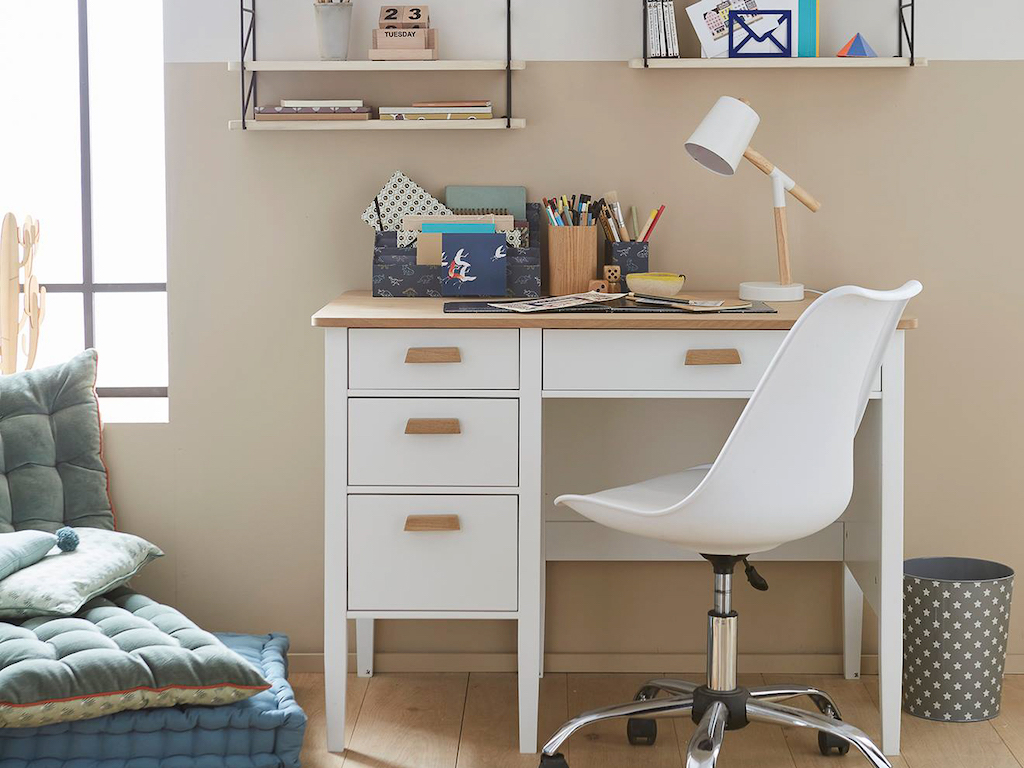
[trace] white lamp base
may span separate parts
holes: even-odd
[[[784,285],[777,282],[742,282],[739,288],[739,297],[744,300],[751,301],[756,300],[770,302],[777,302],[800,301],[804,299],[804,284],[794,283]]]

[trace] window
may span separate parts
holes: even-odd
[[[100,355],[98,390],[105,421],[166,421],[168,384],[164,154],[162,0],[65,0],[1,0],[0,5],[0,87],[8,100],[0,129],[0,214],[12,210],[21,222],[29,214],[41,223],[35,274],[48,291],[45,315],[36,366],[61,362],[86,347],[95,347]]]

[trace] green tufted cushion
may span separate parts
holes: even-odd
[[[102,458],[98,406],[94,390],[97,356],[95,350],[85,350],[65,364],[0,376],[0,533],[28,529],[53,532],[64,526],[114,529],[114,520],[107,488],[107,473]]]
[[[259,671],[211,634],[200,629],[178,611],[122,587],[91,601],[74,617],[30,619],[19,626],[0,622],[0,728],[34,726],[96,717],[120,711],[187,704],[218,705],[246,699],[270,687]]]

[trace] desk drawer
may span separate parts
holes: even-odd
[[[349,485],[478,486],[516,486],[518,482],[518,399],[422,398],[349,398]]]
[[[348,609],[353,610],[459,610],[516,611],[518,606],[518,509],[516,496],[353,495],[348,499]]]
[[[544,371],[544,388],[550,390],[672,390],[749,391],[754,389],[785,336],[785,331],[746,331],[604,330],[545,330],[543,339]]]
[[[519,333],[517,329],[352,329],[349,333],[349,385],[351,389],[517,389],[519,385]]]

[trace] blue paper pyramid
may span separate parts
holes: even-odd
[[[837,56],[842,57],[876,57],[878,56],[859,32],[838,52]]]

